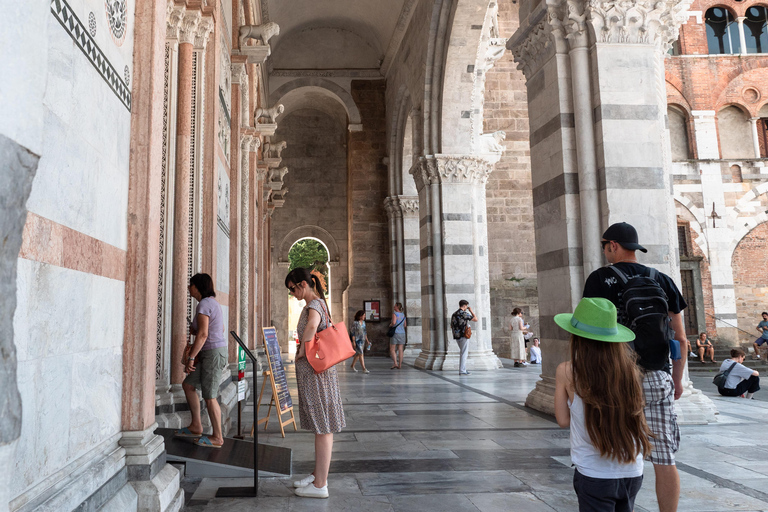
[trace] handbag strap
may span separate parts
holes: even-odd
[[[398,327],[406,320],[405,315],[402,320],[397,324],[393,327],[396,328]]]
[[[327,303],[325,298],[322,298],[324,309],[326,316],[326,328],[333,325],[333,322],[328,308]]]

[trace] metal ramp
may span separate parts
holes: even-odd
[[[168,462],[181,462],[186,464],[185,474],[194,477],[224,477],[228,478],[253,477],[253,442],[224,437],[224,445],[219,449],[200,447],[192,443],[190,439],[177,438],[173,436],[174,429],[159,428],[154,432],[164,438]],[[258,449],[259,477],[291,475],[292,450],[288,448],[259,444]]]

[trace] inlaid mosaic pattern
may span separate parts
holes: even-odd
[[[86,27],[74,13],[70,5],[64,0],[51,0],[51,12],[99,73],[116,95],[129,111],[131,110],[131,95],[130,88],[96,43]]]

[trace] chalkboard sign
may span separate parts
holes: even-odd
[[[265,350],[270,368],[274,389],[276,393],[280,411],[285,411],[293,407],[286,376],[281,356],[281,351],[275,327],[262,327],[265,343]]]

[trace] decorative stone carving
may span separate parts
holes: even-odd
[[[228,116],[225,109],[225,105],[219,101],[219,114],[217,117],[217,134],[219,143],[226,157],[229,158],[230,147],[231,129],[230,124],[228,121]]]
[[[419,202],[418,197],[404,196],[399,196],[399,205],[403,216],[417,216],[419,212]]]
[[[521,37],[514,37],[509,40],[507,46],[513,53],[515,62],[518,63],[518,69],[522,71],[527,79],[530,79],[533,74],[540,69],[543,64],[554,54],[555,47],[550,36],[550,25],[544,18],[532,27]]]
[[[166,18],[166,37],[169,39],[179,39],[180,34],[179,33],[180,27],[185,14],[185,9],[184,5],[178,5],[173,2],[173,0],[170,0],[167,5]]]
[[[287,147],[287,141],[281,141],[276,143],[268,142],[264,143],[264,158],[273,158],[280,159],[282,151]]]
[[[494,162],[486,155],[482,156],[474,155],[447,155],[441,154],[432,156],[420,158],[419,162],[412,167],[410,172],[413,176],[419,191],[427,184],[444,183],[486,183],[489,176],[493,169]]]
[[[506,132],[502,131],[497,131],[492,133],[482,134],[479,139],[477,150],[478,153],[484,155],[489,155],[488,160],[494,164],[498,162],[506,149],[502,142],[506,139]]]
[[[243,63],[232,63],[231,66],[232,79],[232,83],[237,84],[247,84],[248,79],[246,65]]]
[[[194,42],[193,42],[195,49],[205,50],[209,37],[213,30],[214,26],[213,19],[210,17],[202,17],[199,23],[194,36]]]
[[[202,18],[200,11],[184,11],[179,26],[178,32],[179,44],[194,44],[197,36],[197,30]]]
[[[245,48],[247,39],[257,39],[261,46],[269,46],[269,40],[274,36],[278,35],[280,30],[278,24],[274,22],[269,22],[261,25],[249,25],[241,26],[239,30],[239,37],[240,47]],[[267,56],[271,53],[268,51]]]
[[[259,124],[259,120],[263,118],[267,120],[267,124],[272,124],[276,123],[277,117],[284,112],[284,107],[281,103],[270,108],[257,108],[254,119],[256,124]]]
[[[620,43],[653,44],[659,46],[663,52],[668,51],[672,43],[678,38],[679,26],[687,20],[687,11],[693,0],[591,0],[587,14],[587,20],[592,24],[597,42],[608,43]],[[569,0],[568,4],[580,2]]]
[[[389,219],[395,218],[401,216],[401,213],[398,202],[398,198],[395,196],[393,197],[389,197],[385,198],[384,203],[383,203]]]
[[[282,186],[283,180],[285,176],[288,172],[288,167],[283,167],[278,169],[270,169],[267,174],[267,180],[271,185],[277,183],[278,183]],[[280,186],[277,189],[273,188],[273,190],[279,190]]]

